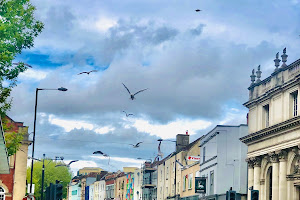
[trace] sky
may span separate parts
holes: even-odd
[[[300,45],[300,0],[281,1],[277,0],[268,1],[248,0],[242,2],[234,0],[223,1],[217,0],[206,1],[198,0],[117,0],[76,0],[31,0],[36,7],[35,17],[45,24],[44,30],[35,40],[34,48],[24,50],[15,60],[22,61],[34,66],[19,76],[17,86],[12,91],[13,105],[8,115],[16,121],[22,121],[33,132],[35,88],[55,88],[64,87],[69,90],[65,92],[52,90],[39,91],[38,98],[35,157],[40,159],[45,152],[47,158],[63,156],[66,162],[73,160],[80,160],[70,166],[74,173],[82,167],[100,167],[109,171],[115,171],[127,166],[141,166],[142,161],[156,157],[159,138],[173,140],[177,134],[184,134],[188,130],[191,142],[207,133],[217,125],[237,125],[246,123],[247,109],[242,105],[247,101],[251,70],[261,65],[262,79],[267,77],[275,70],[274,61],[277,51],[281,56],[283,48],[287,48],[288,60],[287,64],[299,59]],[[163,141],[162,150],[165,156],[175,150],[174,142]],[[149,89],[136,95],[136,99],[132,101],[122,83],[133,93],[145,88]],[[106,157],[91,154],[99,149],[110,156],[110,162]],[[78,75],[81,71],[99,70],[93,73]],[[142,143],[139,148],[134,148],[129,144]],[[135,114],[128,117],[122,111]],[[201,8],[200,12],[194,11]],[[29,150],[31,156],[31,146]]]

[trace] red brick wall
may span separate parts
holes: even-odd
[[[14,169],[10,169],[10,174],[0,174],[0,179],[4,185],[8,188],[9,191],[5,191],[6,194],[8,192],[12,196],[13,190],[13,181],[14,183],[13,177],[14,173]],[[4,199],[8,200],[12,200],[12,197],[10,197],[6,196],[6,198]]]
[[[23,122],[14,122],[13,120],[6,116],[5,119],[7,123],[8,126],[11,126],[11,130],[8,131],[11,132],[18,132],[20,126],[21,127],[23,126]]]

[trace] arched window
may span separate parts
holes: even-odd
[[[0,189],[0,200],[5,200],[5,191],[1,186]]]

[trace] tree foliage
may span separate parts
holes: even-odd
[[[16,86],[16,80],[19,74],[24,71],[29,67],[23,63],[19,62],[13,64],[13,60],[15,59],[16,55],[21,54],[22,50],[30,48],[34,46],[34,38],[42,31],[43,27],[43,23],[35,19],[34,16],[35,7],[31,4],[29,0],[0,0],[0,113],[6,112],[11,106],[11,99],[9,99],[10,94],[13,87]]]
[[[52,182],[54,185],[56,180],[62,181],[61,183],[63,186],[63,198],[66,198],[67,194],[67,184],[71,181],[72,175],[72,174],[69,168],[65,166],[55,167],[56,165],[61,164],[63,164],[61,162],[57,162],[50,160],[45,159],[45,168],[44,187],[44,191]],[[33,178],[33,184],[35,184],[35,195],[39,200],[40,198],[41,192],[42,172],[42,162],[40,161],[35,161],[34,163]],[[29,166],[27,169],[27,182],[30,183],[30,177],[31,169]],[[45,197],[45,192],[44,195]]]
[[[20,148],[21,144],[22,146],[21,142],[23,139],[24,133],[20,132],[16,132],[12,131],[12,125],[8,125],[7,120],[4,118],[2,118],[3,125],[3,129],[5,134],[6,148],[7,148],[8,156],[14,155]]]

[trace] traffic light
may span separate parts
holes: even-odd
[[[50,196],[49,194],[50,199],[48,200],[54,200],[55,198],[55,189],[56,187],[55,186],[57,185],[50,183],[49,189],[50,191]]]
[[[236,200],[236,191],[235,191],[230,190],[226,192],[226,200]]]
[[[259,191],[257,190],[251,190],[251,200],[259,200]]]
[[[63,188],[62,184],[55,184],[56,189],[55,192],[55,200],[62,200],[62,192]]]

